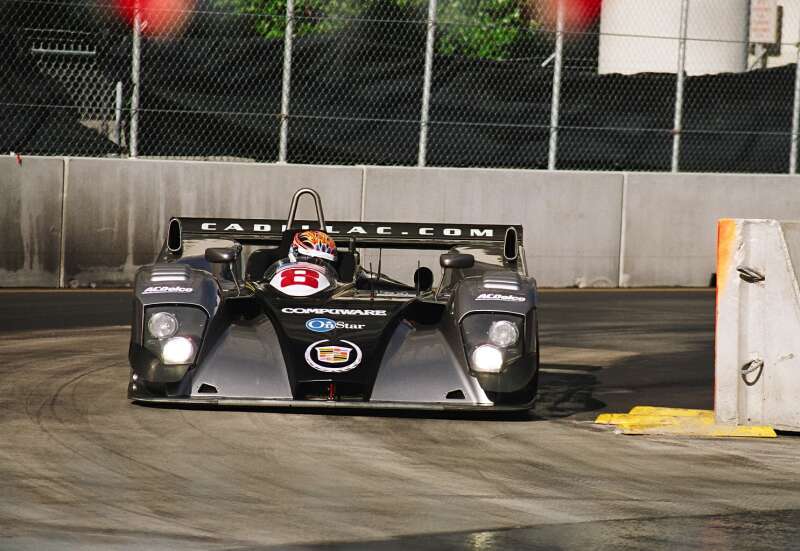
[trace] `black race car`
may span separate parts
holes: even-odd
[[[537,286],[527,274],[520,226],[367,222],[325,222],[319,195],[311,189],[300,189],[292,200],[288,221],[178,218],[170,220],[167,240],[155,264],[139,269],[135,282],[134,313],[129,354],[131,372],[127,396],[137,402],[198,403],[246,406],[359,407],[447,410],[518,410],[532,408],[537,392],[538,371]],[[300,262],[293,255],[301,232],[315,226],[331,238],[327,249],[329,262]],[[314,198],[318,221],[295,222],[298,201],[305,194]],[[438,250],[442,276],[436,287],[432,270],[419,264],[419,258]],[[410,275],[408,282],[382,273],[390,257]],[[363,266],[365,254],[376,260]]]

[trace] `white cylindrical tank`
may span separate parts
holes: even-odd
[[[646,72],[677,72],[679,38],[680,34],[681,0],[603,0],[601,15],[598,70],[600,74],[613,73],[632,74]],[[690,75],[746,71],[747,51],[749,8],[749,0],[689,0],[685,71]]]

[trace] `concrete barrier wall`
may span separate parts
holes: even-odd
[[[761,218],[794,219],[800,214],[800,177],[776,175],[684,174],[642,174],[632,173],[626,175],[621,286],[708,286],[715,269],[717,220],[723,218]]]
[[[68,163],[68,180],[66,199],[64,282],[69,285],[111,285],[128,283],[139,266],[153,261],[165,238],[167,222],[171,216],[247,217],[282,218],[287,216],[291,194],[300,187],[311,186],[322,196],[326,218],[359,220],[361,212],[362,169],[353,167],[336,167],[175,161],[70,159]],[[300,217],[313,217],[311,201],[301,204]]]
[[[622,187],[623,175],[612,173],[554,172],[515,170],[365,167],[365,220],[471,223],[522,224],[529,270],[542,286],[616,286],[618,279]]]
[[[777,429],[800,431],[800,408],[796,402],[800,391],[800,345],[797,336],[800,331],[800,294],[797,289],[800,269],[800,223],[759,219],[754,220],[727,219],[719,221],[717,314],[716,321],[714,405],[717,423],[739,425],[770,425]]]
[[[61,245],[63,169],[63,160],[54,158],[23,158],[20,163],[13,157],[2,157],[0,161],[0,287],[20,287],[24,286],[53,287],[58,286]]]
[[[123,285],[129,282],[137,266],[151,262],[163,241],[169,216],[285,217],[292,192],[305,185],[321,192],[327,218],[402,221],[520,223],[525,227],[525,244],[530,270],[543,286],[707,286],[715,269],[715,225],[718,217],[795,218],[800,210],[800,177],[768,175],[575,173],[513,170],[376,167],[343,167],[139,160],[24,158],[20,166],[12,157],[0,159],[0,286]],[[307,203],[300,216],[313,217]]]

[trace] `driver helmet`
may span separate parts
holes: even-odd
[[[290,249],[293,255],[297,260],[301,260],[311,258],[317,258],[331,262],[335,262],[336,258],[336,246],[334,241],[329,235],[322,231],[318,230],[306,230],[295,234]]]

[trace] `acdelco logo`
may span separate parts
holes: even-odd
[[[483,293],[476,297],[475,301],[495,301],[518,302],[525,302],[526,298],[522,296],[514,295],[491,293]]]
[[[193,288],[184,287],[176,286],[150,286],[143,290],[141,294],[154,294],[177,293],[184,294],[193,292]]]

